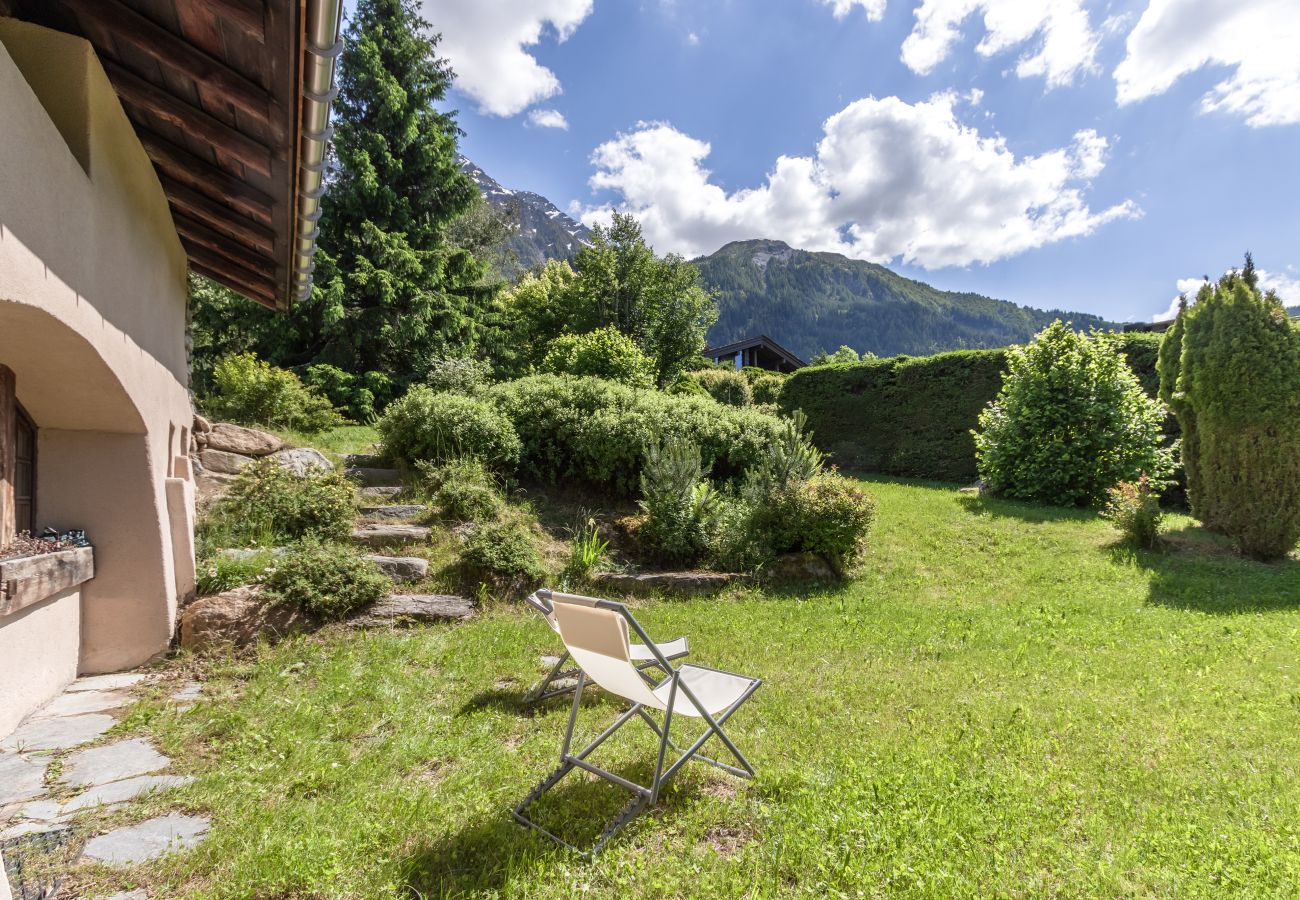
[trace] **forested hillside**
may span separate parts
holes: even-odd
[[[717,293],[719,318],[707,337],[714,346],[763,333],[807,360],[819,350],[832,351],[843,344],[882,356],[899,354],[920,355],[951,349],[1000,347],[1026,340],[1055,318],[1068,319],[1080,328],[1112,326],[1093,314],[1029,308],[975,294],[943,291],[899,275],[881,266],[832,253],[795,250],[779,240],[754,240],[730,243],[710,256],[696,260],[703,286]]]

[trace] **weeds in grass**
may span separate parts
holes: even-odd
[[[595,519],[589,516],[585,523],[572,537],[569,544],[569,557],[562,574],[566,584],[583,584],[606,558],[609,542],[601,539]]]

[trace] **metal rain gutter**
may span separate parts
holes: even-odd
[[[329,121],[332,102],[338,94],[335,78],[336,65],[343,48],[341,36],[342,0],[308,0],[306,14],[302,123],[298,191],[298,209],[294,247],[291,297],[295,300],[304,300],[312,287],[318,223],[322,213],[321,200],[324,193],[327,148],[334,131]]]

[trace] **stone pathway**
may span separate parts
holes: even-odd
[[[19,863],[13,860],[20,845],[50,836],[83,840],[72,820],[86,811],[118,809],[148,793],[167,790],[187,784],[192,778],[165,773],[172,762],[146,738],[126,738],[96,744],[136,700],[130,689],[149,678],[140,672],[79,678],[64,693],[33,714],[0,743],[0,850],[9,858],[0,869],[0,898],[9,885],[4,871],[17,872]],[[116,866],[134,864],[198,844],[209,826],[204,818],[170,814],[92,836],[82,851],[81,860]],[[192,681],[170,695],[179,710],[187,709],[201,698],[202,685]],[[131,900],[146,900],[143,891],[116,895]],[[15,897],[24,896],[22,884],[14,884]]]

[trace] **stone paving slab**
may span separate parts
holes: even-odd
[[[147,740],[138,738],[117,742],[113,744],[81,751],[70,755],[64,761],[64,770],[59,779],[60,783],[70,786],[86,786],[101,785],[156,771],[170,765],[170,759],[157,751]]]
[[[45,719],[28,719],[7,738],[0,742],[0,749],[20,748],[25,751],[40,750],[69,749],[98,738],[116,723],[112,716],[101,714],[89,714]]]
[[[0,809],[9,804],[40,796],[45,793],[43,777],[48,764],[48,760],[10,752],[0,752]]]
[[[76,680],[66,688],[67,691],[116,690],[132,686],[144,680],[147,676],[142,673],[126,672],[83,677]]]
[[[32,715],[32,719],[42,719],[105,711],[120,708],[134,701],[129,694],[121,691],[82,690],[62,694]]]
[[[188,682],[182,688],[171,695],[171,699],[177,701],[194,701],[201,698],[203,686],[200,682]]]
[[[140,863],[155,859],[168,853],[190,848],[197,845],[209,828],[209,821],[203,818],[178,814],[172,814],[108,832],[89,841],[83,851],[82,859],[117,865]]]
[[[101,900],[148,900],[148,896],[141,888],[127,892],[118,892]]]
[[[33,834],[42,834],[68,830],[71,826],[63,822],[29,821],[23,821],[0,832],[0,841],[5,841],[15,838]]]
[[[86,808],[122,803],[153,791],[160,791],[182,786],[191,782],[193,778],[173,775],[149,775],[130,778],[93,787],[65,802],[51,801],[40,801],[28,804],[22,810],[22,814],[31,819],[55,820]]]

